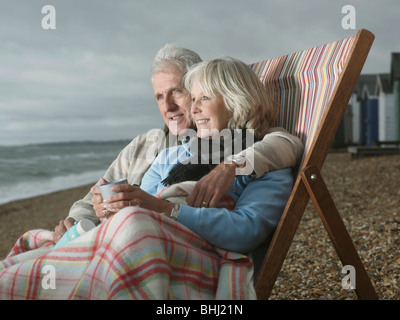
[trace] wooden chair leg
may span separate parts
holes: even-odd
[[[302,180],[303,179],[298,178],[294,186],[292,194],[289,200],[290,205],[286,207],[272,239],[267,253],[265,257],[262,265],[258,273],[255,283],[255,288],[258,300],[265,300],[269,298],[276,280],[278,276],[299,224],[310,198]]]
[[[258,299],[263,300],[270,298],[273,287],[281,269],[299,224],[309,200],[311,198],[325,227],[339,257],[344,265],[352,265],[356,271],[356,293],[360,299],[379,299],[367,273],[341,218],[339,213],[331,197],[319,171],[315,166],[310,166],[301,171],[294,187],[295,192],[291,193],[293,198],[289,199],[291,205],[285,209],[262,265],[258,273],[255,283],[255,287]]]
[[[349,234],[348,233],[341,217],[325,184],[318,168],[314,166],[310,166],[301,171],[300,175],[304,184],[307,189],[310,196],[328,233],[338,255],[344,265],[350,265],[354,267],[356,272],[356,287],[355,289],[359,299],[379,299],[367,273]]]

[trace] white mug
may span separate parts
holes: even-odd
[[[114,194],[118,193],[110,190],[116,185],[127,184],[128,184],[128,182],[126,178],[122,178],[124,179],[115,180],[115,181],[108,182],[99,186],[102,196],[103,200]]]

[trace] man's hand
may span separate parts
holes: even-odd
[[[223,196],[228,192],[234,181],[236,173],[236,163],[225,164],[227,163],[221,163],[210,172],[210,173],[203,177],[197,182],[193,191],[186,199],[188,205],[194,207],[215,207]]]
[[[56,244],[57,243],[67,230],[73,226],[75,221],[72,217],[69,217],[65,219],[67,220],[61,220],[57,226],[55,228],[53,236],[53,240]]]

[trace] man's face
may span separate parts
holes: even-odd
[[[192,123],[190,115],[190,107],[191,101],[190,94],[186,91],[182,85],[182,75],[178,67],[174,65],[170,65],[161,72],[153,76],[153,82],[154,96],[158,104],[160,112],[166,124],[169,128],[172,134],[177,135],[184,129],[192,127]]]

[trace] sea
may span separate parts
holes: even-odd
[[[0,146],[0,205],[15,200],[28,198],[96,182],[102,177],[112,162],[123,148],[129,144],[130,140],[119,140],[117,141],[88,141],[55,143],[35,144],[20,146]]]

